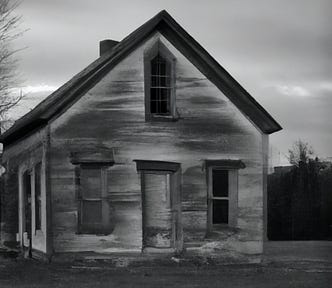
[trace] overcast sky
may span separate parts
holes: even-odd
[[[26,91],[30,91],[29,97],[19,106],[19,114],[29,109],[53,90],[66,82],[74,75],[98,57],[98,42],[103,39],[120,40],[164,8],[235,78],[241,83],[244,87],[282,126],[283,130],[270,136],[274,157],[274,164],[279,165],[279,150],[282,159],[294,141],[300,138],[310,143],[320,157],[332,156],[332,0],[207,0],[203,1],[187,0],[120,0],[23,0],[17,12],[23,15],[23,27],[30,29],[16,43],[17,47],[27,47],[20,55],[20,70],[25,80]]]

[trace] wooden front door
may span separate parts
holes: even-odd
[[[177,171],[176,173],[163,171],[146,171],[142,173],[143,213],[143,248],[146,249],[151,248],[171,250],[178,251],[182,249],[182,235],[181,218],[180,187],[178,179],[180,174]]]

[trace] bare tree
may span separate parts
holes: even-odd
[[[23,97],[23,93],[18,93],[19,89],[14,94],[14,89],[19,85],[19,76],[17,72],[17,60],[14,55],[20,50],[13,49],[12,42],[22,35],[23,31],[19,27],[21,23],[21,16],[15,14],[15,10],[21,2],[13,0],[0,0],[0,113],[1,129],[4,120],[6,120],[6,112],[17,104]]]
[[[289,163],[298,167],[300,162],[307,163],[309,162],[309,159],[313,159],[314,153],[313,149],[308,143],[303,141],[304,140],[299,139],[293,144],[292,149],[289,149],[288,152],[289,153],[288,157]]]

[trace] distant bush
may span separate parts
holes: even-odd
[[[316,159],[308,159],[306,162],[300,161],[289,169],[280,169],[268,177],[268,236],[269,240],[314,240],[327,239],[331,237],[332,217],[332,163],[321,162],[317,157]]]

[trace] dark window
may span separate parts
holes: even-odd
[[[35,230],[41,230],[41,186],[41,163],[40,163],[35,166]]]
[[[80,188],[79,199],[80,204],[79,219],[79,232],[89,234],[107,234],[108,219],[108,215],[109,211],[108,202],[105,196],[106,193],[105,188],[107,186],[102,184],[107,182],[106,181],[107,176],[106,171],[103,167],[92,165],[82,165],[80,170],[79,181]]]
[[[151,114],[169,115],[171,110],[170,106],[171,88],[171,70],[170,63],[159,54],[151,60],[151,68],[150,103],[150,109]]]
[[[88,167],[81,169],[81,181],[82,203],[82,226],[87,225],[100,224],[102,220],[101,212],[102,208],[101,177],[101,169],[98,167]]]
[[[229,205],[229,183],[228,170],[213,169],[212,172],[212,223],[217,224],[228,223]]]
[[[213,202],[213,224],[226,223],[228,223],[228,214],[229,204],[228,200],[220,200],[214,199]]]
[[[228,170],[218,170],[214,169],[213,172],[213,196],[216,197],[228,197]]]

